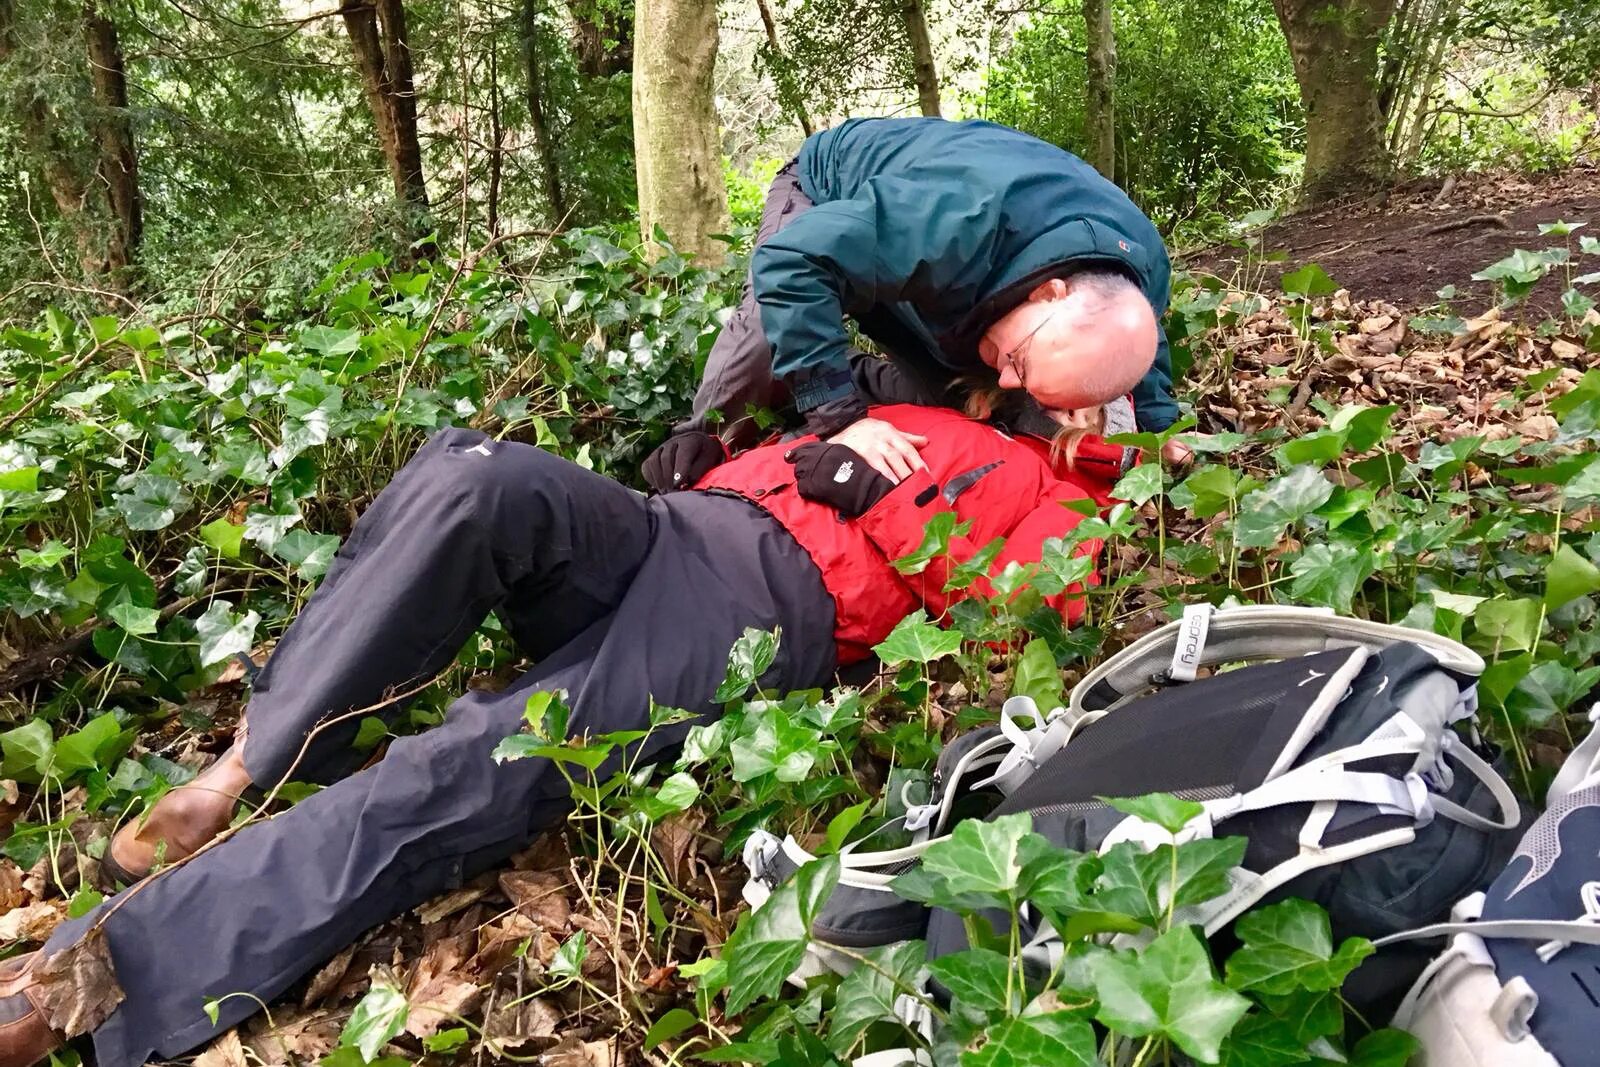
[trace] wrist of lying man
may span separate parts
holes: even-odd
[[[853,391],[846,395],[824,403],[805,411],[804,415],[807,431],[821,439],[827,439],[866,417],[868,406],[860,394]]]

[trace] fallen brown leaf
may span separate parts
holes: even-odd
[[[571,910],[571,904],[567,896],[567,881],[563,876],[551,871],[507,871],[498,876],[501,890],[517,909],[551,934],[559,936],[566,931]]]
[[[103,931],[92,926],[88,933],[76,943],[37,963],[34,967],[36,1003],[52,1028],[70,1038],[87,1032],[99,1026],[123,1000],[125,995],[117,980]]]
[[[243,1045],[236,1029],[231,1029],[211,1043],[207,1049],[194,1059],[192,1067],[247,1067],[247,1061]]]
[[[263,1016],[257,1016],[244,1042],[264,1064],[281,1064],[293,1060],[316,1061],[329,1052],[336,1044],[348,1012],[336,1012],[326,1009],[320,1009],[311,1013],[285,1018],[283,1011],[275,1012],[272,1024]]]
[[[433,924],[462,910],[478,900],[487,893],[487,885],[474,885],[465,886],[431,900],[416,909],[416,913],[424,924]]]
[[[534,996],[494,1012],[485,1029],[485,1036],[501,1047],[513,1049],[532,1041],[554,1036],[562,1017],[561,1012],[546,999]]]
[[[58,903],[42,902],[12,909],[0,918],[0,941],[44,941],[66,916]],[[20,879],[17,890],[22,891]]]
[[[322,1001],[339,986],[349,969],[357,946],[352,943],[321,968],[312,979],[301,1001],[301,1009],[309,1009]]]
[[[428,947],[409,977],[405,993],[410,1007],[405,1030],[418,1038],[430,1036],[454,1015],[462,1015],[476,1004],[481,992],[478,983],[462,972],[469,955],[470,934],[440,939]]]

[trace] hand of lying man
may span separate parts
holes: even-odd
[[[784,457],[795,466],[797,492],[805,499],[833,507],[847,517],[858,517],[870,509],[895,487],[895,483],[876,471],[857,453],[845,445],[815,442],[789,450]]]
[[[708,472],[728,458],[726,450],[719,439],[708,433],[696,430],[675,434],[662,443],[642,464],[642,473],[648,485],[658,494],[690,488]]]

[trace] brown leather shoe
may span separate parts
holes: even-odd
[[[241,794],[252,785],[242,760],[242,742],[237,742],[219,759],[189,783],[167,792],[143,818],[126,824],[116,832],[102,858],[102,867],[112,879],[129,886],[149,875],[158,861],[169,864],[194,853],[228,827]]]
[[[34,985],[30,969],[40,954],[36,952],[12,958],[0,964],[0,1067],[31,1067],[65,1044],[64,1039],[51,1029],[34,998]]]

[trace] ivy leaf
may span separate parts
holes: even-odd
[[[924,610],[919,609],[899,622],[884,641],[875,646],[873,650],[884,664],[892,667],[909,662],[923,664],[954,654],[960,650],[961,636],[958,632],[943,630],[930,623]]]
[[[302,346],[326,356],[345,355],[359,350],[362,335],[358,329],[350,328],[341,329],[320,325],[315,325],[300,331],[299,342]]]
[[[1329,607],[1344,613],[1351,612],[1354,594],[1376,569],[1371,552],[1342,542],[1323,543],[1319,542],[1304,549],[1289,566],[1292,577],[1290,595],[1298,601]]]
[[[375,1060],[384,1046],[404,1029],[408,1011],[407,1001],[403,993],[391,985],[375,982],[354,1009],[339,1038],[339,1047],[356,1049],[367,1062]]]
[[[971,527],[971,522],[957,524],[957,514],[953,511],[941,511],[931,517],[925,527],[923,538],[918,547],[906,556],[893,560],[892,564],[901,574],[913,575],[922,573],[933,558],[947,554],[951,538],[962,534]]]
[[[32,719],[25,724],[0,734],[0,754],[4,755],[0,763],[0,778],[17,779],[29,784],[37,782],[51,770],[55,749],[54,735],[49,723],[41,719]]]
[[[1031,832],[1032,820],[1028,813],[1015,813],[988,821],[966,820],[959,823],[949,837],[932,845],[924,852],[922,866],[932,874],[942,877],[951,892],[957,894],[990,894],[1007,901],[1017,887],[1022,868],[1021,842]]]
[[[1554,609],[1578,597],[1586,596],[1600,590],[1600,568],[1565,543],[1560,545],[1546,570],[1546,582],[1544,603],[1547,608]]]
[[[192,499],[177,480],[162,476],[142,473],[133,477],[130,492],[113,495],[112,503],[130,529],[141,531],[162,530],[190,507]]]
[[[1110,493],[1113,498],[1126,501],[1134,505],[1141,505],[1161,494],[1164,487],[1164,472],[1160,463],[1146,463],[1135,466],[1120,479]]]
[[[254,504],[246,510],[243,538],[261,545],[262,549],[270,553],[278,542],[292,527],[301,522],[303,517],[297,505],[291,502],[281,507],[269,508]]]
[[[1000,953],[987,948],[974,948],[942,956],[928,963],[931,976],[950,993],[953,1002],[976,1009],[986,1015],[994,1015],[1008,1010],[1007,993],[1008,958]]]
[[[1205,809],[1200,803],[1178,797],[1168,793],[1154,793],[1141,796],[1128,798],[1099,797],[1102,802],[1120,812],[1159,826],[1171,834],[1175,834],[1194,818],[1202,814]]]
[[[224,558],[237,560],[241,553],[245,530],[244,525],[236,525],[223,518],[219,518],[201,526],[198,531],[201,541]]]
[[[463,1027],[453,1027],[439,1032],[423,1039],[423,1046],[426,1051],[432,1053],[447,1053],[452,1052],[468,1043],[470,1039],[469,1031]]]
[[[1351,1051],[1349,1062],[1350,1067],[1405,1067],[1421,1049],[1420,1042],[1411,1034],[1393,1028],[1385,1028],[1371,1032],[1359,1040]]]
[[[1154,1034],[1166,1038],[1190,1055],[1207,1063],[1217,1062],[1223,1040],[1249,1009],[1250,1002],[1215,979],[1205,946],[1190,927],[1179,927],[1160,935],[1143,952],[1114,952],[1095,957],[1089,965],[1099,1003],[1095,1018],[1122,1036],[1139,1037]]]
[[[1279,996],[1301,989],[1317,991],[1338,989],[1350,972],[1375,950],[1368,940],[1348,937],[1335,952],[1328,917],[1324,909],[1306,900],[1294,899],[1247,913],[1238,920],[1235,928],[1242,945],[1227,961],[1227,984],[1237,990],[1253,990]]]
[[[1228,871],[1243,861],[1246,843],[1242,837],[1188,841],[1177,847],[1177,879],[1173,879],[1172,845],[1162,844],[1147,853],[1137,842],[1124,842],[1111,847],[1102,858],[1104,867],[1094,889],[1093,902],[1099,910],[1129,916],[1151,927],[1158,926],[1167,912],[1167,898],[1174,883],[1176,887],[1172,908],[1176,910],[1217,897],[1228,890]]]
[[[1240,497],[1260,484],[1253,478],[1247,478],[1220,464],[1200,467],[1177,485],[1166,495],[1174,505],[1188,509],[1200,518],[1207,518],[1236,506]]]
[[[154,608],[141,607],[127,601],[121,601],[112,605],[106,612],[111,621],[130,634],[143,636],[155,633],[160,617],[160,612]]]
[[[1013,683],[1013,694],[1030,697],[1038,708],[1047,710],[1061,707],[1063,703],[1064,688],[1054,655],[1047,641],[1035,638],[1028,641],[1018,662]]]
[[[1245,497],[1235,528],[1235,538],[1241,547],[1269,548],[1274,546],[1290,524],[1312,513],[1332,496],[1334,486],[1317,468],[1308,465],[1296,467]]]
[[[840,984],[836,994],[836,1005],[829,1028],[828,1045],[838,1055],[844,1056],[868,1028],[880,1020],[895,1019],[895,1001],[906,990],[921,989],[927,946],[920,939],[882,946],[865,954],[868,963],[858,964]]]
[[[207,667],[226,660],[239,653],[249,653],[261,617],[253,610],[241,615],[236,614],[230,601],[220,599],[212,602],[205,613],[194,622],[199,639],[201,667]]]
[[[124,730],[114,713],[106,712],[96,717],[82,728],[61,739],[55,748],[55,769],[63,779],[78,771],[86,771],[110,767],[134,741],[136,730]]]
[[[968,588],[981,578],[987,576],[993,563],[1005,545],[1005,539],[998,536],[965,560],[951,567],[943,591],[948,592]]]
[[[767,631],[747,627],[730,649],[725,677],[715,691],[714,700],[722,704],[742,698],[770,667],[776,656],[780,635],[779,630]]]
[[[762,907],[744,916],[726,944],[721,957],[728,963],[726,1012],[734,1016],[762,997],[774,997],[802,958],[810,936],[810,924],[838,881],[840,865],[837,855],[807,863],[773,892]]]
[[[274,557],[296,567],[296,574],[303,579],[314,580],[323,576],[330,566],[341,541],[337,535],[313,533],[303,529],[292,529],[276,540],[270,551]]]
[[[1292,272],[1285,273],[1280,280],[1280,287],[1285,294],[1309,299],[1322,296],[1329,296],[1337,292],[1338,286],[1318,263],[1312,262]]]
[[[582,966],[588,954],[587,936],[586,931],[580,929],[560,944],[546,972],[554,977],[574,979],[580,975]]]
[[[1030,1067],[1047,1064],[1051,1067],[1099,1067],[1094,1029],[1072,1012],[1053,1012],[1048,1014],[1008,1019],[989,1030],[986,1043],[977,1051],[963,1051],[960,1056],[961,1067]]]
[[[61,541],[52,539],[46,542],[37,549],[23,548],[18,550],[16,558],[18,565],[26,569],[37,570],[51,570],[64,559],[72,555],[72,549]]]
[[[1557,661],[1546,661],[1535,665],[1519,678],[1502,700],[1506,712],[1514,722],[1527,727],[1540,727],[1557,715],[1565,712],[1589,693],[1600,677],[1600,666],[1577,671]]]
[[[747,720],[750,730],[734,740],[729,747],[733,765],[732,776],[736,782],[748,782],[767,774],[774,774],[780,782],[799,782],[805,780],[822,749],[820,734],[796,721],[782,708],[768,708],[752,720]]]
[[[1533,648],[1537,640],[1540,614],[1539,602],[1527,598],[1507,599],[1496,598],[1479,605],[1473,617],[1477,633],[1492,640],[1499,649],[1527,651]]]

